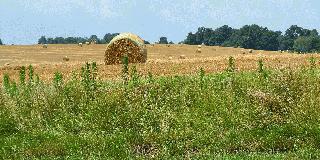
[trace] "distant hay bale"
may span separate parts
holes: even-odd
[[[198,45],[198,48],[202,48],[202,45]]]
[[[180,55],[179,59],[186,59],[186,56],[184,55]]]
[[[122,63],[122,59],[126,54],[128,57],[129,63],[145,63],[147,59],[147,50],[143,40],[138,36],[134,34],[130,33],[123,33],[113,38],[108,45],[106,50],[105,53],[105,64],[108,65],[114,64],[118,64]]]
[[[172,60],[174,58],[170,56],[169,59],[170,60]]]
[[[240,52],[241,54],[245,54],[247,53],[243,50],[241,50]]]
[[[44,44],[43,43],[42,48],[48,48],[48,44]]]
[[[196,53],[201,53],[201,48],[198,48],[196,51]]]
[[[170,47],[170,44],[165,45],[168,47]]]
[[[10,66],[10,63],[5,63],[5,66]]]
[[[67,62],[71,59],[69,57],[65,56],[63,57],[63,61]]]
[[[251,49],[250,48],[249,53],[253,53],[253,50]]]
[[[90,45],[90,42],[85,42],[86,45]]]
[[[83,43],[79,43],[78,46],[82,47],[83,45]]]

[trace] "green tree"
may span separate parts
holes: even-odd
[[[58,44],[65,44],[65,39],[62,37],[56,37],[54,40],[55,43]]]
[[[150,44],[150,42],[145,40],[144,39],[144,44]]]
[[[103,42],[105,43],[109,43],[115,36],[119,35],[119,33],[109,33],[105,34],[105,36],[103,38]]]
[[[42,37],[38,40],[38,44],[47,44],[47,40],[45,36],[40,36]]]
[[[167,37],[160,37],[159,44],[168,44],[168,42]]]
[[[191,32],[189,33],[188,33],[187,37],[184,41],[183,43],[191,45],[195,45],[197,43],[196,40],[196,35]]]
[[[1,38],[0,40],[0,45],[3,45]]]
[[[294,42],[293,49],[298,52],[307,53],[315,51],[320,51],[320,37],[318,36],[299,36]]]
[[[95,35],[91,35],[89,39],[90,42],[95,42],[99,43],[100,42],[99,38]]]
[[[212,37],[209,45],[221,45],[228,40],[229,40],[232,35],[234,31],[235,30],[227,25],[225,25],[223,26],[218,28],[214,31],[214,35]]]

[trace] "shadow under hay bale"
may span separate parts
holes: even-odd
[[[111,42],[109,43],[105,52],[105,63],[106,65],[119,64],[122,62],[122,58],[126,55],[128,56],[129,63],[145,63],[147,59],[147,50],[143,40],[138,36],[130,33],[122,33],[111,40]]]

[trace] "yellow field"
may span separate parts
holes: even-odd
[[[240,48],[214,47],[204,46],[201,49],[202,53],[196,53],[198,46],[184,45],[148,45],[148,61],[144,64],[136,64],[138,71],[144,74],[151,72],[156,75],[191,74],[198,72],[201,67],[207,72],[216,72],[223,71],[227,66],[229,56],[235,57],[236,61],[236,65],[239,70],[253,70],[257,68],[257,62],[261,57],[264,61],[266,66],[274,68],[303,66],[308,64],[308,61],[311,56],[320,57],[316,55],[303,55],[284,53],[265,51],[254,51],[251,53],[247,50]],[[99,77],[103,79],[108,79],[119,78],[121,71],[121,65],[111,65],[107,66],[103,64],[105,45],[85,45],[82,47],[75,45],[49,45],[48,48],[44,48],[40,45],[32,45],[28,46],[0,46],[0,76],[7,72],[12,77],[17,77],[19,68],[23,65],[27,65],[32,64],[35,68],[36,73],[44,80],[50,80],[53,76],[54,72],[59,71],[68,77],[72,71],[78,71],[85,62],[95,61],[98,63]],[[71,60],[67,62],[62,61],[64,56],[68,56]],[[180,55],[185,55],[186,59],[180,59]]]

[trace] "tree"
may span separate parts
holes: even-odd
[[[223,25],[225,26],[220,27],[215,30],[213,35],[209,43],[211,43],[208,45],[222,45],[225,41],[229,40],[235,30],[227,25]]]
[[[95,42],[99,43],[100,42],[99,38],[95,35],[91,35],[89,39],[90,42]]]
[[[62,37],[56,37],[54,40],[55,44],[65,44],[65,39]]]
[[[189,33],[188,33],[187,37],[184,41],[183,43],[191,45],[195,45],[196,43],[196,35],[191,32]]]
[[[168,44],[167,37],[160,37],[159,44]]]
[[[170,41],[169,44],[174,44],[174,42]]]
[[[0,40],[0,45],[3,45],[1,38]]]
[[[150,42],[145,40],[144,39],[144,44],[150,44]]]
[[[110,34],[112,33],[107,33],[106,35],[105,33],[104,39],[103,37],[104,43],[108,43],[116,36],[120,34],[118,33],[114,33]]]
[[[47,44],[47,40],[45,36],[40,36],[42,37],[38,40],[38,44]]]
[[[315,51],[319,51],[320,49],[320,37],[318,36],[299,36],[294,42],[293,49],[298,52],[306,53]]]

